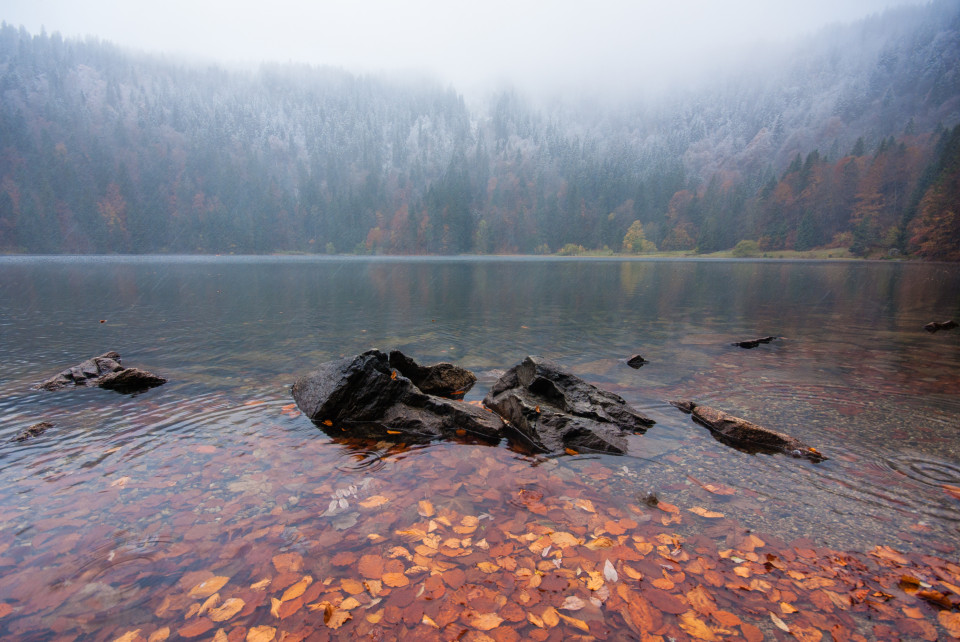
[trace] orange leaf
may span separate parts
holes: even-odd
[[[557,612],[557,614],[561,619],[575,627],[585,632],[589,632],[589,628],[585,621],[565,615],[562,613]]]
[[[659,501],[656,507],[663,511],[670,513],[679,513],[679,509],[677,506],[667,503],[663,501]]]
[[[209,597],[218,591],[229,581],[229,577],[220,576],[216,576],[199,583],[189,590],[189,596],[196,598],[205,598]]]
[[[7,603],[0,603],[0,618],[4,617],[12,613],[13,609],[11,605]]]
[[[956,638],[960,638],[960,613],[952,611],[940,611],[938,614],[938,619],[940,623],[947,631],[950,635]]]
[[[495,573],[496,571],[500,570],[500,567],[494,564],[489,562],[484,561],[480,562],[475,565],[483,572],[489,574]]]
[[[552,607],[547,607],[547,609],[543,612],[542,617],[542,621],[548,626],[552,628],[559,624],[559,615],[557,611]]]
[[[290,587],[286,590],[281,598],[281,602],[286,602],[296,598],[303,594],[307,587],[313,582],[313,578],[309,575],[303,577],[300,581]]]
[[[369,579],[380,579],[383,574],[384,566],[384,559],[378,555],[368,554],[361,557],[358,564],[358,569],[362,577]]]
[[[434,515],[434,508],[431,502],[427,500],[421,500],[418,504],[418,514],[424,517],[430,517]]]
[[[711,511],[699,506],[696,506],[688,509],[691,512],[705,518],[722,518],[726,516],[722,513]]]
[[[356,595],[362,593],[365,589],[363,584],[356,580],[350,578],[341,580],[341,586],[344,591],[352,595]]]
[[[365,508],[372,508],[380,506],[391,501],[387,497],[380,495],[375,495],[363,501],[359,502],[359,505]]]
[[[405,586],[409,584],[409,579],[401,571],[396,573],[384,573],[382,577],[383,582],[387,587],[397,588]]]
[[[713,632],[705,622],[697,617],[695,612],[691,610],[680,614],[679,619],[679,626],[685,631],[693,637],[700,640],[713,641],[718,640]]]
[[[702,585],[699,585],[685,594],[693,608],[699,613],[705,616],[709,616],[718,610],[717,604],[709,593]]]
[[[780,602],[780,606],[782,613],[789,614],[798,612],[798,609],[786,602]]]
[[[337,610],[326,620],[326,626],[331,629],[338,629],[346,622],[352,618],[352,614],[347,611]]]
[[[182,637],[196,637],[201,635],[213,628],[213,623],[209,620],[205,618],[196,620],[180,629],[178,632]]]
[[[273,565],[279,573],[296,572],[302,570],[302,555],[293,552],[276,555],[272,559]]]
[[[210,619],[215,622],[222,622],[228,620],[242,610],[245,605],[244,599],[236,598],[229,598],[219,607],[211,610],[209,614]]]
[[[484,613],[470,620],[469,624],[478,630],[487,631],[497,627],[503,622],[503,619],[494,613]]]

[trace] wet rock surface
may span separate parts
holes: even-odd
[[[568,449],[578,451],[627,452],[627,434],[644,432],[654,421],[633,409],[618,395],[602,390],[563,370],[555,363],[537,356],[531,356],[505,373],[490,391],[484,400],[485,405],[501,415],[537,449],[552,453],[561,453]]]
[[[817,462],[828,459],[822,453],[791,436],[764,427],[716,409],[685,400],[671,402],[675,407],[691,415],[696,422],[710,429],[715,438],[722,442],[749,452],[783,453]]]
[[[36,388],[52,391],[79,386],[90,387],[97,386],[122,392],[135,392],[166,383],[166,378],[134,368],[125,368],[122,364],[120,354],[114,351],[110,351],[99,356],[86,360],[75,366],[66,369],[39,384]]]
[[[635,369],[637,369],[650,362],[640,355],[636,354],[631,357],[626,361],[627,365]]]
[[[477,406],[427,393],[420,389],[413,381],[391,365],[391,359],[380,350],[370,350],[359,355],[327,362],[295,382],[292,389],[293,398],[302,412],[329,433],[376,438],[391,435],[402,435],[406,438],[431,439],[441,437],[449,438],[471,436],[490,441],[499,441],[504,427],[500,417]]]
[[[397,350],[389,352],[389,365],[394,368],[410,380],[423,393],[454,399],[462,399],[477,381],[477,377],[470,371],[458,366],[448,363],[440,363],[428,366],[422,366],[418,364],[410,357]]]
[[[39,422],[20,432],[14,439],[14,441],[21,442],[43,434],[46,431],[55,425],[49,422]]]

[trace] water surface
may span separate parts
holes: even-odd
[[[780,540],[861,552],[883,544],[900,551],[952,556],[960,539],[960,332],[923,332],[926,322],[960,317],[960,269],[950,265],[841,262],[687,261],[169,257],[42,258],[0,257],[0,600],[14,609],[0,620],[0,633],[22,639],[112,639],[141,626],[145,637],[168,617],[191,622],[185,591],[212,574],[243,586],[309,571],[311,581],[336,575],[336,554],[365,555],[417,520],[443,515],[503,523],[531,510],[530,499],[581,502],[634,522],[661,517],[644,501],[651,496],[682,509],[701,506],[724,515],[718,522],[690,516],[669,526],[679,537],[706,536],[723,549],[733,533],[758,532]],[[549,458],[474,444],[440,443],[423,446],[330,439],[290,406],[289,385],[318,363],[371,348],[400,349],[422,362],[453,361],[480,376],[467,401],[478,401],[501,373],[531,353],[552,358],[589,381],[619,394],[658,422],[644,435],[631,436],[628,456],[577,455]],[[831,457],[820,465],[779,455],[748,454],[723,445],[667,402],[690,398],[800,438]],[[132,396],[96,389],[44,393],[31,387],[61,369],[109,350],[120,351],[126,364],[168,376],[169,384]],[[248,627],[311,617],[306,608],[288,620],[271,615],[266,595],[246,587],[245,610],[224,623]],[[11,439],[40,420],[56,424],[46,434],[22,443]],[[769,334],[783,338],[749,351],[731,342]],[[288,552],[304,560],[296,571],[280,568],[273,558]],[[637,371],[626,366],[625,359],[638,352],[651,362]],[[730,488],[729,495],[707,492],[711,484]],[[388,637],[406,624],[384,622]],[[604,531],[584,520],[584,535]],[[437,512],[424,517],[422,500]]]

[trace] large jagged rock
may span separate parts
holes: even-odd
[[[99,356],[84,361],[77,365],[63,371],[37,385],[39,389],[54,391],[70,386],[98,386],[123,392],[135,392],[166,383],[165,378],[134,368],[123,368],[119,354],[113,350]]]
[[[691,401],[673,401],[672,405],[691,415],[696,422],[708,428],[718,440],[750,452],[781,452],[792,456],[805,458],[815,462],[819,462],[828,459],[822,453],[789,435],[772,430],[710,407],[697,404]]]
[[[380,438],[400,432],[406,438],[430,439],[440,437],[463,437],[468,435],[489,441],[499,441],[504,425],[498,416],[477,406],[425,393],[407,377],[392,367],[387,356],[378,350],[371,350],[362,354],[321,364],[319,368],[297,380],[292,387],[293,398],[302,412],[329,433],[341,432],[348,436]]]
[[[538,356],[528,356],[525,360],[505,373],[489,392],[484,401],[485,405],[501,415],[535,447],[546,452],[561,453],[568,449],[579,451],[627,452],[627,433],[643,432],[655,422],[632,408],[620,396],[599,389],[576,376],[562,370],[557,364]]]
[[[462,399],[467,392],[473,387],[477,379],[473,373],[461,367],[448,363],[440,363],[429,366],[422,366],[418,364],[410,357],[395,349],[389,353],[389,364],[412,382],[423,393],[454,399]]]

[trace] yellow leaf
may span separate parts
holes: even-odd
[[[699,506],[697,506],[687,509],[691,512],[705,518],[710,518],[712,519],[725,517],[726,516],[722,513],[711,511]]]
[[[421,621],[422,623],[434,627],[432,628],[440,629],[439,625],[432,619],[428,615],[424,615]]]
[[[356,598],[352,597],[349,597],[342,601],[338,608],[348,611],[360,606],[360,602]]]
[[[503,621],[503,619],[494,613],[484,613],[470,620],[469,624],[479,630],[486,631],[498,627]]]
[[[243,609],[245,602],[239,598],[229,598],[220,606],[210,611],[209,616],[212,621],[217,622],[222,622],[231,618]]]
[[[276,628],[274,627],[264,625],[255,627],[249,630],[246,637],[246,642],[270,642],[274,639],[276,632]]]
[[[386,430],[386,433],[389,435],[399,435],[403,433],[401,431],[393,430]]]
[[[366,621],[372,624],[376,624],[380,622],[383,616],[385,609],[380,609],[379,611],[369,614],[365,616]]]
[[[489,562],[484,561],[477,563],[477,566],[482,572],[491,574],[501,569],[500,567],[494,564]]]
[[[124,488],[132,479],[128,476],[124,476],[111,482],[110,486],[115,487]]]
[[[230,579],[224,576],[215,576],[204,581],[193,587],[189,592],[190,597],[197,598],[205,598],[210,596],[219,591]]]
[[[113,642],[134,642],[139,636],[140,629],[136,629],[128,632],[116,638]]]
[[[313,578],[307,574],[298,582],[287,589],[281,598],[280,602],[285,602],[296,598],[303,594],[308,586],[313,582]]]
[[[212,641],[213,642],[228,642],[228,637],[223,629],[218,629]]]
[[[642,580],[644,575],[640,572],[625,564],[622,564],[621,567],[625,575],[631,579],[636,580]]]
[[[272,583],[270,578],[265,578],[255,583],[250,585],[250,588],[254,590],[263,590]]]
[[[562,619],[573,626],[585,632],[589,632],[589,628],[585,621],[575,618],[568,616],[558,612],[557,615]]]
[[[282,601],[276,598],[271,598],[271,615],[278,618],[280,617],[279,611]]]
[[[527,612],[527,618],[531,623],[540,628],[544,628],[544,623],[543,619],[536,615],[532,612]]]
[[[381,495],[374,495],[366,500],[359,502],[359,505],[365,508],[372,508],[380,506],[390,501],[389,498],[385,497]]]
[[[787,614],[794,613],[798,612],[798,610],[790,604],[786,602],[780,602],[780,607],[783,613]]]
[[[431,502],[427,500],[421,500],[418,504],[418,512],[420,516],[426,517],[430,517],[434,515],[434,508]]]

